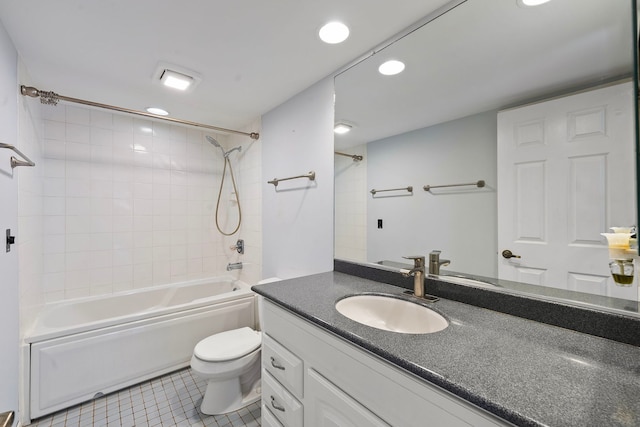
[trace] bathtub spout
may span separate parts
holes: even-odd
[[[228,263],[227,267],[226,268],[227,271],[242,269],[243,267],[242,262],[238,262],[234,263]]]

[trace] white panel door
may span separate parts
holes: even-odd
[[[633,85],[628,82],[504,111],[498,114],[498,217],[499,277],[503,279],[630,299],[637,297],[637,279],[631,288],[616,287],[609,273],[607,243],[599,233],[609,232],[609,227],[634,225],[636,221],[634,126],[633,115]],[[504,259],[500,253],[507,249],[522,258]]]

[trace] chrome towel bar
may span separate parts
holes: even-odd
[[[411,193],[413,192],[413,188],[412,186],[408,186],[408,187],[399,188],[387,189],[379,190],[373,189],[369,192],[373,195],[374,195],[379,192],[398,191],[406,191]]]
[[[423,187],[424,191],[429,191],[434,188],[454,187],[461,186],[475,186],[479,188],[481,188],[485,186],[485,181],[483,180],[479,180],[479,181],[471,183],[458,184],[440,185],[435,186],[431,185],[426,185]]]
[[[13,151],[23,158],[25,160],[20,160],[13,156],[10,158],[10,162],[12,169],[19,166],[27,166],[32,167],[36,164],[32,161],[24,154],[20,151],[14,146],[9,144],[4,143],[0,143],[0,148],[4,148],[9,149]]]
[[[308,174],[291,177],[277,179],[279,178],[275,178],[272,180],[267,182],[268,184],[272,184],[276,187],[277,187],[279,182],[289,180],[303,178],[307,178],[311,181],[315,181],[315,179],[316,175],[314,171],[310,171]]]

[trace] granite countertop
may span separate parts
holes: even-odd
[[[441,314],[449,321],[449,327],[440,332],[422,335],[402,334],[375,329],[355,322],[338,313],[334,306],[337,300],[346,296],[367,292],[401,295],[405,289],[337,272],[330,272],[251,287],[255,292],[315,324],[338,335],[356,345],[372,352],[390,363],[414,374],[518,426],[640,426],[640,348],[633,346],[444,299],[428,305]]]

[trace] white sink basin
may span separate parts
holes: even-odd
[[[449,326],[447,320],[439,314],[432,310],[423,306],[409,301],[382,295],[357,295],[339,300],[335,306],[338,312],[352,320],[375,328],[394,332],[410,334],[424,334],[438,332]]]

